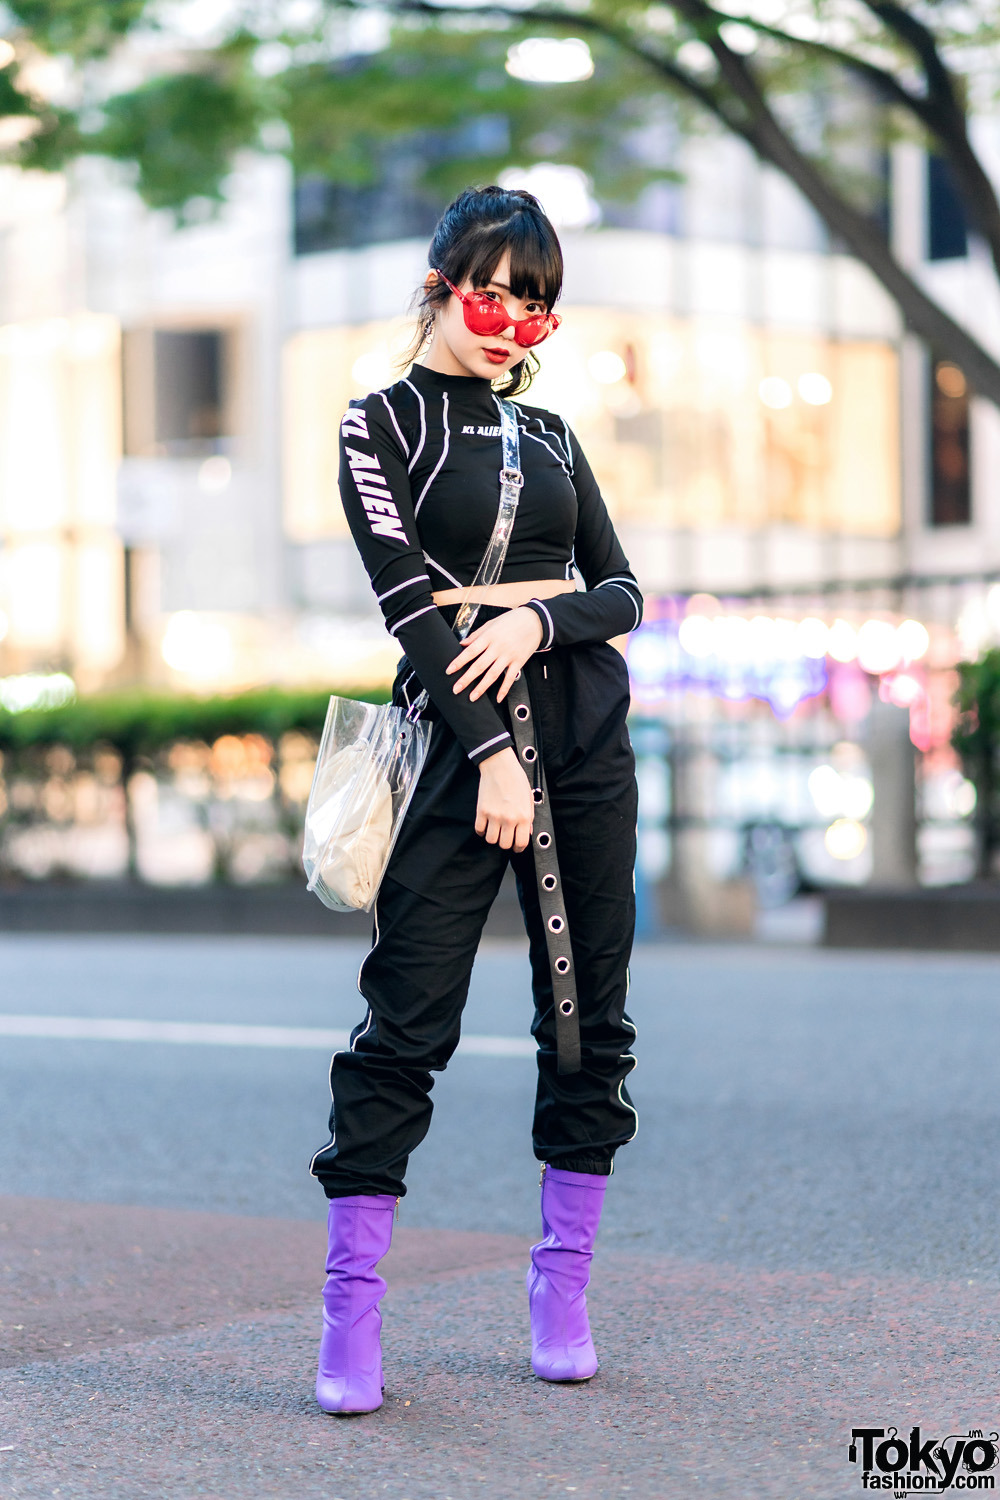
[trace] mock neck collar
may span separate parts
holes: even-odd
[[[453,389],[459,389],[471,395],[481,394],[487,398],[494,394],[491,380],[487,377],[446,375],[416,363],[411,368],[408,377],[418,388],[442,391]]]

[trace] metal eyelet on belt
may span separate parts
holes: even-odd
[[[532,763],[537,759],[537,752],[534,746],[528,744],[522,751],[522,757],[525,762]]]
[[[520,704],[515,707],[515,715],[518,719],[523,721],[528,719],[530,715],[530,710],[526,705]]]
[[[551,835],[545,831],[541,831],[536,837],[536,841],[539,848],[546,849],[551,845],[552,841]]]
[[[569,972],[571,966],[569,959],[564,956],[561,956],[555,960],[554,967],[557,973],[563,975]]]
[[[547,873],[542,878],[542,886],[547,892],[556,889],[558,882],[555,874]]]
[[[549,918],[547,925],[549,929],[552,933],[557,934],[563,931],[565,924],[562,917],[557,914]]]
[[[561,1014],[568,1017],[574,1013],[574,1004],[572,1000],[568,999],[564,999],[559,1004],[559,1009]]]
[[[533,799],[535,804],[540,806],[544,801],[544,793],[541,788],[533,788]]]

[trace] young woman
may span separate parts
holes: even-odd
[[[329,1197],[329,1254],[316,1399],[326,1412],[371,1411],[382,1403],[379,1302],[386,1285],[374,1268],[387,1251],[408,1157],[429,1129],[431,1072],[443,1070],[458,1043],[472,965],[486,918],[509,862],[513,864],[530,947],[539,1070],[532,1144],[542,1167],[543,1240],[533,1248],[528,1276],[534,1371],[546,1380],[587,1380],[597,1368],[584,1297],[606,1183],[617,1148],[634,1137],[637,1120],[625,1087],[635,1030],[624,1011],[634,924],[635,775],[626,722],[630,694],[625,663],[608,641],[638,626],[643,601],[580,445],[562,417],[518,402],[516,415],[523,486],[500,581],[472,593],[483,607],[463,644],[451,628],[497,521],[503,458],[501,400],[525,391],[537,366],[529,349],[555,331],[563,262],[555,231],[532,195],[490,187],[464,191],[445,213],[433,236],[413,355],[424,352],[406,378],[351,405],[342,422],[340,490],[351,529],[387,623],[405,651],[392,701],[407,706],[426,688],[433,728],[428,756],[376,902],[373,946],[358,975],[368,1013],[331,1066],[331,1138],[310,1165]],[[545,894],[561,886],[575,982],[580,1048],[566,1067],[546,935],[556,931]],[[525,687],[538,754],[515,750],[508,696]],[[545,864],[539,885],[535,808],[551,820],[559,868]]]

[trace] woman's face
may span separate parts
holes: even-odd
[[[465,324],[463,302],[453,294],[449,294],[447,302],[436,309],[433,338],[422,363],[428,368],[445,375],[474,376],[491,380],[508,371],[524,357],[526,351],[515,342],[513,324],[506,325],[499,334],[486,336],[474,334]],[[509,283],[509,252],[505,251],[487,285],[474,285],[470,279],[462,283],[459,290],[467,294],[474,291],[486,294],[503,305],[513,320],[544,313],[549,309],[537,299],[513,297]],[[430,288],[438,279],[435,272],[429,272],[426,284]]]

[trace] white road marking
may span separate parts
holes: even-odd
[[[350,1035],[349,1031],[317,1028],[190,1022],[171,1022],[123,1019],[0,1014],[0,1036],[52,1039],[166,1043],[173,1044],[315,1049],[328,1052],[348,1047]],[[458,1051],[464,1055],[498,1057],[534,1057],[537,1046],[530,1038],[478,1035],[462,1037]]]

